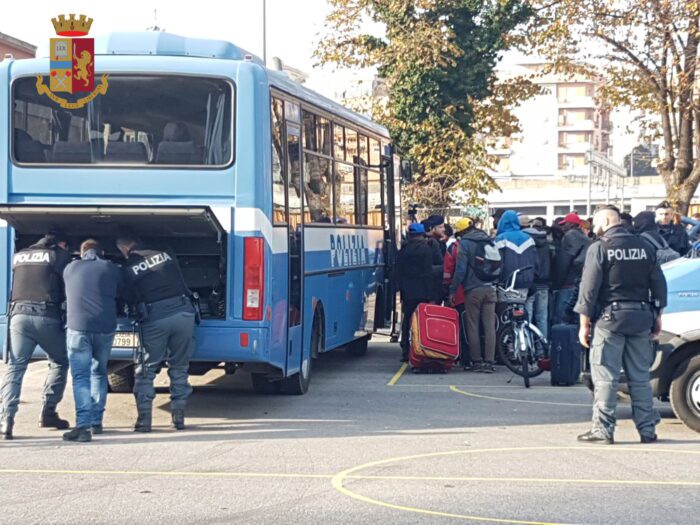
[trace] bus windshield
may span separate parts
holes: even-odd
[[[79,110],[64,110],[47,97],[37,94],[35,77],[20,78],[13,83],[13,123],[14,127],[13,156],[15,162],[42,165],[84,164],[154,166],[184,166],[225,167],[233,162],[232,82],[219,78],[153,75],[109,75],[109,90]]]

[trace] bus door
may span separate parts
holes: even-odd
[[[297,371],[301,365],[301,357],[303,336],[302,327],[302,317],[303,313],[302,302],[303,240],[302,235],[302,187],[301,164],[301,134],[299,125],[287,122],[286,127],[286,163],[287,183],[286,187],[288,208],[288,296],[288,332],[286,365],[287,375],[292,371]]]

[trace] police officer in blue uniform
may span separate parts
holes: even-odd
[[[39,346],[48,356],[49,369],[43,392],[43,407],[39,426],[63,429],[69,428],[69,423],[58,416],[56,409],[64,394],[69,366],[66,348],[66,338],[62,321],[62,304],[65,300],[63,270],[71,260],[67,247],[67,239],[62,233],[55,231],[46,235],[35,244],[17,252],[12,259],[13,281],[9,314],[10,318],[8,364],[0,391],[2,398],[0,409],[0,435],[4,439],[13,439],[14,418],[18,409],[23,378],[35,348]]]
[[[577,437],[582,443],[613,444],[616,421],[615,412],[620,371],[624,369],[632,400],[633,419],[642,443],[652,443],[658,439],[654,429],[660,418],[654,407],[649,372],[654,358],[652,339],[662,331],[660,317],[667,302],[667,288],[664,276],[657,262],[654,248],[642,238],[627,231],[621,223],[618,209],[609,206],[595,213],[593,228],[599,239],[590,246],[587,253],[575,311],[580,314],[581,321],[579,338],[582,345],[588,348],[592,323],[595,322],[590,352],[591,372],[595,388],[592,430]]]
[[[185,429],[185,413],[186,401],[193,390],[188,382],[189,363],[194,347],[195,309],[191,300],[191,293],[183,279],[181,271],[174,256],[166,251],[148,248],[131,232],[122,232],[116,239],[117,247],[126,259],[123,269],[127,288],[140,319],[142,344],[146,354],[145,359],[136,365],[134,393],[136,400],[138,415],[134,430],[138,432],[150,432],[152,423],[152,404],[155,397],[154,379],[162,361],[167,361],[170,383],[172,427],[178,430]]]

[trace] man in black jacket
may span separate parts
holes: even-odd
[[[552,278],[552,284],[555,291],[554,308],[552,323],[556,324],[561,322],[565,307],[574,293],[577,281],[581,278],[586,251],[591,241],[580,228],[582,221],[578,215],[572,212],[567,215],[559,224],[564,234],[555,259]]]
[[[673,224],[673,209],[668,201],[664,201],[657,206],[656,213],[656,220],[659,227],[659,231],[661,235],[672,249],[683,256],[689,251],[689,241],[686,229],[682,224]]]
[[[442,264],[440,255],[433,248],[425,237],[425,227],[421,224],[410,224],[408,231],[408,238],[397,255],[397,273],[403,313],[401,346],[402,350],[402,361],[408,361],[411,316],[419,304],[430,302],[440,291],[435,289],[434,266],[439,265],[442,273]]]
[[[107,369],[117,323],[117,297],[123,293],[123,279],[121,269],[115,264],[103,258],[102,250],[96,240],[89,239],[80,244],[81,259],[71,262],[64,271],[67,302],[67,345],[73,383],[73,388],[76,410],[76,427],[63,435],[65,441],[91,442],[92,434],[101,434],[103,430],[102,423],[108,389]]]
[[[533,220],[530,227],[523,231],[530,235],[535,243],[537,254],[537,265],[534,285],[530,292],[526,305],[530,322],[534,319],[534,323],[546,338],[548,338],[549,312],[549,294],[551,282],[551,272],[552,260],[554,251],[547,238],[546,223],[545,219],[538,217]]]

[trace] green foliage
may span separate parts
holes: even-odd
[[[377,67],[378,73],[387,83],[389,94],[388,103],[376,117],[388,127],[396,144],[418,167],[418,176],[410,191],[412,197],[430,205],[447,205],[460,193],[473,202],[496,185],[485,170],[490,164],[484,142],[486,137],[508,134],[517,128],[517,122],[509,110],[518,99],[535,94],[536,87],[522,79],[514,79],[504,84],[498,84],[494,71],[501,52],[510,47],[513,30],[530,18],[531,10],[524,0],[331,0],[333,9],[327,20],[327,34],[321,41],[317,54],[322,63],[334,63],[344,67]],[[381,37],[365,34],[361,29],[369,19],[386,29]]]

